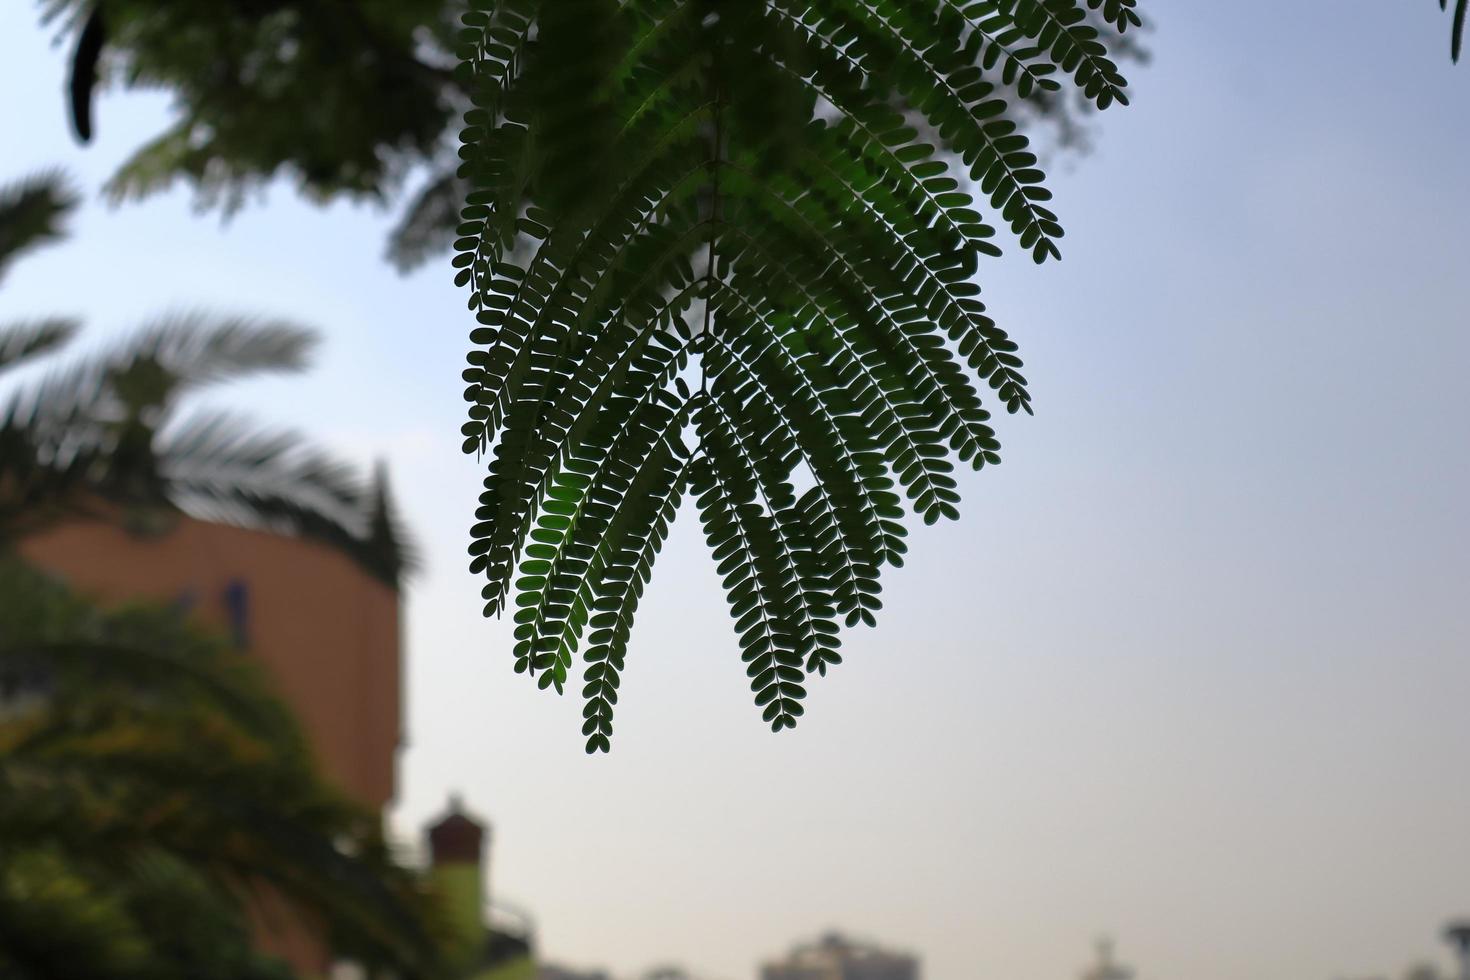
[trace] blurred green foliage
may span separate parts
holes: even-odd
[[[350,802],[327,784],[289,711],[273,695],[254,664],[165,611],[146,608],[100,610],[12,557],[0,556],[0,978],[34,980],[98,978],[278,978],[290,975],[282,965],[254,951],[247,910],[266,886],[322,925],[335,950],[347,958],[391,968],[405,978],[440,975],[437,908],[417,875],[400,864],[382,837],[379,817]]]
[[[84,139],[92,129],[93,86],[162,87],[177,97],[178,121],[139,151],[113,180],[118,194],[143,194],[180,177],[227,205],[238,203],[241,195],[287,168],[307,192],[322,196],[341,193],[382,196],[393,189],[409,166],[435,151],[455,109],[449,84],[453,65],[443,54],[453,36],[455,5],[439,0],[364,0],[325,2],[262,0],[207,3],[179,0],[47,0],[44,12],[73,34],[73,116]]]
[[[217,3],[192,0],[40,0],[45,20],[59,30],[70,56],[69,113],[82,139],[108,124],[96,108],[97,94],[113,89],[160,88],[172,94],[176,118],[164,131],[147,139],[108,184],[114,199],[140,198],[179,181],[193,188],[199,205],[232,211],[276,178],[284,178],[313,200],[342,196],[379,201],[397,201],[416,170],[418,181],[389,240],[388,258],[405,270],[450,247],[467,183],[459,174],[454,139],[462,112],[471,107],[464,77],[456,72],[455,50],[464,0],[235,0]],[[1079,148],[1087,143],[1090,102],[1039,96],[1025,111],[1051,126],[1059,144]],[[1129,38],[1113,38],[1120,56],[1139,60],[1145,53]]]
[[[158,323],[121,346],[13,388],[0,405],[0,980],[87,980],[91,978],[284,980],[286,967],[256,951],[247,910],[263,887],[286,897],[321,926],[341,954],[409,978],[441,975],[439,912],[418,877],[399,863],[383,838],[379,818],[328,786],[290,712],[272,694],[255,666],[163,610],[101,610],[19,561],[13,546],[27,534],[77,516],[103,517],[158,531],[182,510],[313,537],[340,548],[394,582],[404,556],[382,489],[362,489],[351,473],[286,433],[268,433],[216,413],[175,418],[179,396],[211,383],[259,371],[299,368],[311,337],[294,326],[192,317]],[[74,198],[57,177],[44,176],[0,190],[0,272],[30,249],[60,237]],[[17,369],[67,343],[76,323],[53,318],[0,326],[0,371]]]
[[[108,122],[95,111],[96,94],[111,88],[161,88],[174,96],[175,118],[165,130],[149,138],[123,165],[107,186],[114,199],[141,198],[181,180],[194,189],[199,205],[234,210],[279,176],[316,201],[340,195],[386,202],[397,198],[415,167],[431,171],[424,188],[407,209],[390,245],[390,257],[405,267],[450,244],[456,195],[446,196],[442,188],[453,176],[452,128],[465,105],[450,56],[461,4],[453,0],[43,0],[44,19],[59,28],[71,51],[70,112],[77,133],[84,141]]]

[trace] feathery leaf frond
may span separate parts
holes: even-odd
[[[461,80],[470,94],[458,177],[468,188],[453,261],[476,321],[466,372],[464,449],[487,457],[487,474],[470,546],[471,570],[484,575],[487,616],[515,609],[515,669],[560,692],[584,646],[587,751],[607,751],[634,611],[680,501],[692,497],[725,590],[756,703],[775,731],[797,724],[809,677],[840,663],[840,630],[877,621],[881,568],[903,563],[906,512],[931,522],[958,517],[956,461],[977,469],[1000,461],[987,396],[1013,413],[1032,409],[1015,344],[988,315],[973,279],[1002,227],[1038,262],[1059,257],[1062,230],[1022,124],[1028,104],[1069,87],[1099,110],[1129,101],[1126,84],[1105,43],[1142,23],[1131,0],[479,0],[464,16]]]

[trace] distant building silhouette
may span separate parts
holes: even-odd
[[[815,943],[796,947],[784,959],[766,964],[761,971],[761,980],[920,980],[919,961],[911,955],[885,951],[871,945],[854,942],[836,933],[828,933]]]
[[[1443,974],[1432,964],[1424,963],[1411,966],[1404,976],[1404,980],[1446,980]]]
[[[610,980],[609,975],[603,971],[583,972],[558,966],[544,964],[539,967],[538,980]]]
[[[1444,938],[1455,950],[1460,966],[1459,980],[1470,980],[1470,920],[1458,920],[1447,925],[1444,931]]]
[[[1082,980],[1133,980],[1134,976],[1133,970],[1116,963],[1113,958],[1113,945],[1111,940],[1105,938],[1097,942],[1098,962],[1082,974]]]

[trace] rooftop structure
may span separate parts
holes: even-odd
[[[883,950],[873,945],[853,941],[837,933],[828,933],[814,943],[795,947],[784,959],[763,965],[760,980],[920,980],[919,963],[913,956]]]
[[[1082,975],[1084,980],[1133,980],[1135,971],[1117,963],[1113,957],[1113,945],[1111,940],[1104,938],[1097,943],[1098,961]]]

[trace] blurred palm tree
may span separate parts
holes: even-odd
[[[60,520],[81,515],[117,517],[140,531],[164,529],[178,513],[260,527],[321,541],[348,554],[379,578],[394,585],[413,560],[394,515],[381,471],[367,482],[293,433],[262,428],[233,413],[201,410],[181,413],[180,402],[204,387],[262,373],[299,371],[305,367],[315,339],[310,332],[285,321],[189,314],[165,317],[147,325],[120,344],[52,371],[31,384],[17,386],[0,403],[0,546]],[[76,201],[58,176],[43,175],[0,190],[0,281],[18,255],[62,236],[61,225]],[[0,374],[63,348],[78,331],[75,320],[51,318],[0,326]]]
[[[98,610],[14,558],[0,558],[0,979],[37,980],[95,978],[279,978],[291,975],[280,963],[253,950],[247,911],[267,889],[318,924],[336,954],[407,978],[438,976],[440,941],[432,900],[417,875],[398,864],[382,836],[379,818],[326,785],[290,712],[269,691],[253,663],[193,630],[173,613],[148,609]]]
[[[335,953],[404,978],[438,976],[440,944],[432,906],[417,877],[394,860],[377,815],[347,800],[325,782],[291,714],[268,690],[255,667],[163,611],[96,609],[21,562],[11,546],[56,521],[86,517],[123,520],[139,532],[165,530],[181,512],[325,541],[394,585],[408,560],[381,478],[369,483],[289,433],[268,432],[225,412],[178,413],[180,398],[210,384],[261,372],[299,370],[311,346],[311,334],[289,324],[193,316],[160,320],[120,345],[11,387],[0,401],[0,980],[284,980],[291,970],[255,949],[251,920],[265,894],[282,897],[319,927]],[[47,174],[0,190],[0,280],[20,255],[58,237],[75,198],[57,176]],[[0,374],[58,350],[76,334],[75,321],[49,319],[0,327]]]

